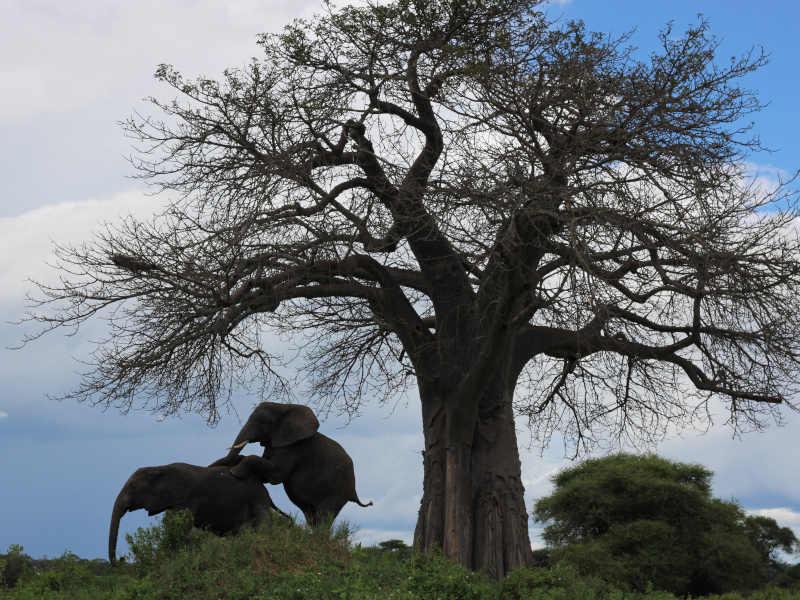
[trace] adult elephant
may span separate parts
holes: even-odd
[[[235,464],[238,455],[247,443],[258,442],[265,448],[263,457],[270,464],[265,470],[271,484],[282,483],[290,500],[301,509],[309,525],[315,526],[322,521],[334,519],[349,500],[365,507],[373,503],[362,503],[356,494],[353,461],[339,443],[318,432],[319,422],[311,409],[304,405],[263,402],[256,407],[238,434],[227,456],[211,464],[215,466]]]
[[[126,512],[145,508],[151,516],[169,509],[189,509],[194,516],[194,526],[207,529],[218,535],[238,531],[243,525],[255,525],[260,521],[268,508],[287,516],[275,506],[263,484],[267,478],[266,461],[259,456],[248,456],[240,459],[233,467],[207,467],[181,463],[139,468],[129,478],[117,496],[112,512],[109,536],[109,561],[114,564],[119,523]]]

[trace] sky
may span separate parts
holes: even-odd
[[[17,543],[33,556],[57,556],[67,550],[86,558],[105,557],[111,505],[124,482],[137,467],[178,461],[204,465],[223,455],[256,400],[245,396],[235,398],[236,414],[225,414],[214,429],[193,413],[163,420],[147,412],[120,413],[48,398],[73,390],[93,338],[103,334],[102,322],[92,323],[73,338],[57,332],[14,351],[27,328],[11,323],[23,316],[30,279],[54,282],[58,275],[50,266],[53,243],[82,243],[103,225],[130,213],[146,219],[163,200],[147,195],[126,160],[132,150],[117,122],[145,108],[143,97],[169,94],[151,78],[157,64],[167,62],[188,75],[217,76],[225,67],[240,66],[257,53],[256,33],[279,30],[291,18],[311,15],[320,8],[318,0],[139,0],[135,2],[116,0],[0,0],[0,365],[0,552]],[[800,17],[800,4],[783,0],[755,3],[736,0],[649,2],[637,0],[561,0],[546,7],[552,18],[585,20],[588,29],[616,34],[635,29],[632,41],[646,54],[662,25],[673,20],[678,31],[695,22],[702,11],[722,43],[720,57],[736,55],[762,44],[772,56],[769,65],[745,81],[769,105],[757,118],[754,130],[774,152],[751,156],[757,171],[791,173],[800,166],[796,100],[800,85],[794,76],[800,45],[792,26]],[[411,542],[422,490],[422,440],[418,400],[413,393],[395,406],[370,405],[352,423],[334,414],[322,422],[321,431],[339,441],[354,459],[359,497],[376,503],[368,509],[349,503],[339,516],[357,528],[355,540],[368,544],[395,537]],[[714,494],[793,528],[800,538],[800,417],[787,412],[785,425],[734,439],[721,414],[706,432],[686,431],[650,449],[670,459],[701,463],[714,472]],[[550,476],[572,463],[557,439],[549,448],[528,447],[523,423],[518,432],[527,507],[551,490]],[[139,510],[122,518],[121,533],[155,522]],[[267,486],[277,505],[286,511],[297,512],[278,486]],[[531,523],[534,546],[542,545],[536,527]]]

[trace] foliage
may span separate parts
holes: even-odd
[[[24,554],[21,546],[12,545],[2,560],[4,577],[16,572],[15,588],[0,588],[1,600],[168,600],[172,599],[281,600],[317,599],[386,600],[597,600],[677,600],[671,593],[651,590],[627,591],[597,577],[583,575],[565,560],[552,568],[525,568],[515,570],[499,584],[467,570],[435,552],[423,554],[414,553],[402,540],[388,540],[375,547],[352,546],[348,525],[312,530],[292,524],[281,518],[269,518],[256,529],[246,529],[236,536],[218,537],[193,529],[185,511],[169,511],[152,527],[140,528],[128,538],[133,564],[122,561],[113,569],[104,561],[84,561],[68,551],[54,560],[34,560]],[[779,565],[782,576],[774,583],[785,587],[757,590],[745,596],[735,593],[707,597],[722,600],[800,600],[800,566]],[[703,488],[711,474],[690,465],[674,465],[661,473],[696,472],[690,487]],[[660,526],[651,521],[635,527],[641,536],[658,534]],[[782,535],[762,536],[767,548]],[[729,548],[718,546],[721,554],[730,561]],[[770,530],[770,524],[759,519],[760,530]],[[584,556],[592,559],[590,545],[584,545]],[[731,511],[730,503],[720,503],[726,510]],[[565,475],[564,481],[577,481]],[[670,467],[660,460],[660,467]]]
[[[787,565],[782,565],[779,569],[779,573],[775,579],[775,585],[782,587],[800,590],[800,563],[789,566]]]
[[[31,573],[33,569],[33,563],[30,557],[23,553],[24,548],[20,545],[12,544],[5,555],[0,555],[0,586],[10,587],[14,587],[19,579],[24,576]]]
[[[701,466],[676,463],[651,455],[642,457],[625,454],[618,454],[601,459],[588,460],[572,468],[562,470],[552,478],[556,489],[551,496],[538,500],[535,506],[536,519],[540,521],[552,521],[545,530],[545,540],[551,545],[558,546],[600,536],[606,533],[612,525],[638,519],[663,519],[669,521],[678,521],[699,510],[710,492],[711,472]]]
[[[113,571],[105,560],[91,560],[82,559],[67,550],[60,557],[53,559],[28,559],[34,567],[26,570],[19,579],[15,588],[5,591],[0,586],[0,598],[18,600],[87,600],[116,598],[119,591],[136,585],[132,570],[127,565]]]
[[[133,564],[122,562],[115,567],[82,560],[67,552],[57,560],[45,561],[38,573],[29,570],[14,589],[0,588],[0,600],[165,600],[190,598],[197,600],[433,600],[678,600],[672,593],[657,591],[624,591],[599,578],[581,576],[576,569],[562,563],[553,568],[519,568],[499,583],[467,570],[438,553],[416,554],[397,540],[389,540],[376,547],[352,546],[348,526],[316,531],[286,523],[284,519],[268,519],[256,529],[248,529],[235,536],[187,535],[179,516],[165,516],[161,522],[132,536],[136,546]],[[800,600],[800,590],[770,588],[747,595],[747,600]],[[708,600],[745,600],[740,594],[728,594]],[[141,568],[137,556],[147,561],[148,569]]]
[[[774,552],[778,549],[792,551],[797,542],[791,530],[778,526],[772,518],[747,516],[737,504],[712,498],[710,481],[712,473],[699,465],[674,462],[652,455],[618,454],[588,461],[553,476],[554,493],[536,502],[534,513],[537,520],[548,523],[544,536],[552,551],[551,560],[572,565],[583,575],[597,575],[625,589],[643,591],[650,585],[680,594],[704,594],[761,587],[776,574]]]
[[[401,540],[395,539],[391,539],[379,543],[378,546],[384,553],[392,554],[394,559],[398,560],[406,561],[410,559],[412,555],[413,549]]]
[[[348,530],[346,524],[331,529],[323,528],[312,530],[287,523],[285,518],[269,514],[257,530],[247,528],[235,536],[219,537],[191,530],[186,534],[185,523],[165,517],[161,523],[142,532],[139,554],[145,557],[157,557],[141,585],[142,589],[150,588],[158,593],[158,598],[216,598],[219,589],[226,589],[226,598],[252,598],[281,574],[292,573],[300,576],[307,571],[341,571],[349,558]]]
[[[212,535],[193,528],[193,514],[188,510],[168,511],[164,513],[159,525],[145,528],[140,527],[132,534],[126,534],[125,538],[130,548],[133,560],[141,568],[147,571],[164,559],[166,556],[177,552],[193,543],[199,543],[207,536]]]
[[[781,550],[786,553],[800,552],[800,541],[796,537],[791,529],[787,527],[780,527],[774,519],[758,515],[747,516],[744,525],[748,536],[761,554],[764,560],[769,562],[773,565],[777,563],[777,551]]]

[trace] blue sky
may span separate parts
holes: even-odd
[[[76,338],[53,334],[16,352],[5,348],[18,342],[24,329],[5,323],[22,315],[27,277],[50,280],[56,275],[47,266],[51,240],[74,243],[89,238],[100,223],[130,212],[144,217],[157,208],[160,200],[144,196],[130,176],[128,143],[115,123],[141,105],[140,98],[162,93],[151,79],[156,64],[169,61],[188,74],[218,74],[224,67],[240,65],[256,52],[255,34],[317,9],[317,1],[238,0],[221,3],[213,0],[113,1],[0,0],[0,262],[0,485],[0,550],[21,543],[30,554],[54,556],[68,549],[84,557],[104,556],[111,505],[124,480],[138,467],[179,461],[204,464],[222,455],[240,425],[236,415],[224,415],[221,424],[212,430],[195,414],[159,421],[156,416],[142,411],[125,416],[69,402],[47,400],[76,386],[80,365],[73,358],[87,355],[93,335],[102,332],[102,323],[93,323]],[[800,165],[796,100],[799,85],[795,76],[800,44],[792,29],[800,17],[796,2],[665,2],[574,0],[550,4],[549,13],[564,19],[581,18],[593,30],[618,33],[638,28],[633,41],[646,53],[663,24],[672,19],[680,31],[702,11],[721,40],[723,58],[762,44],[772,56],[770,64],[746,82],[771,104],[757,118],[756,132],[777,152],[751,157],[761,167],[791,172]],[[358,539],[368,543],[394,537],[411,540],[421,492],[422,462],[418,404],[413,396],[396,407],[372,406],[349,425],[335,415],[323,422],[322,431],[340,441],[354,458],[359,496],[376,501],[373,508],[348,505],[341,515],[359,528]],[[714,491],[720,497],[738,499],[747,509],[764,511],[800,533],[800,479],[795,474],[800,458],[800,417],[787,413],[787,426],[733,440],[722,415],[704,436],[692,431],[666,441],[654,449],[673,459],[703,463],[715,472]],[[558,440],[548,449],[527,448],[523,428],[519,429],[527,504],[550,490],[549,476],[568,463]],[[123,518],[123,532],[150,521],[141,510]],[[277,485],[269,491],[284,510],[294,510]],[[234,404],[244,418],[255,400],[241,396]]]
[[[747,79],[746,87],[758,91],[762,101],[771,103],[757,118],[756,132],[762,137],[763,144],[777,151],[772,154],[763,154],[753,158],[758,162],[794,172],[800,165],[800,140],[797,134],[797,100],[800,84],[795,76],[800,50],[796,27],[800,13],[800,4],[789,0],[768,0],[763,2],[725,1],[695,1],[677,0],[650,2],[639,2],[627,0],[609,0],[601,2],[586,0],[573,0],[566,3],[554,3],[548,12],[555,17],[567,19],[582,19],[590,30],[620,34],[635,29],[632,43],[641,49],[643,54],[653,49],[657,34],[667,22],[673,21],[675,32],[684,31],[688,25],[697,24],[699,13],[711,23],[711,30],[721,41],[719,56],[723,61],[731,56],[739,55],[751,48],[764,47],[771,59],[767,66]]]

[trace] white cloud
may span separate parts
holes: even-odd
[[[538,464],[528,472],[523,472],[522,481],[527,493],[531,493],[537,497],[549,494],[553,486],[551,478],[566,466],[562,464],[555,466],[551,466],[551,463],[545,461]]]
[[[800,512],[791,509],[786,507],[758,509],[746,511],[750,514],[772,518],[782,526],[790,527],[800,529]]]
[[[0,305],[21,305],[31,286],[28,280],[52,281],[58,273],[47,264],[53,259],[53,242],[64,244],[75,244],[90,240],[103,222],[113,222],[123,216],[131,214],[145,219],[165,203],[164,198],[149,196],[139,192],[124,192],[105,200],[92,200],[44,206],[14,217],[0,219]]]
[[[764,178],[765,181],[776,183],[780,180],[784,180],[788,178],[790,174],[784,169],[772,165],[756,163],[747,161],[744,165],[746,175],[756,178]]]
[[[782,427],[772,425],[763,432],[751,432],[734,439],[730,428],[720,423],[716,424],[703,436],[690,431],[679,437],[674,437],[660,444],[656,449],[657,453],[670,459],[701,464],[715,473],[712,482],[714,496],[726,499],[744,500],[745,505],[759,505],[757,498],[767,495],[784,498],[793,505],[800,504],[800,479],[786,475],[795,471],[798,453],[797,429],[800,425],[800,415],[789,410],[784,410],[786,425]],[[722,422],[727,415],[719,415]]]
[[[0,411],[0,420],[5,419],[7,419],[9,415],[8,414],[8,413],[4,411]]]
[[[772,196],[780,187],[782,183],[791,179],[791,175],[783,169],[774,166],[749,162],[743,164],[744,170],[744,174],[747,184],[751,184],[756,194],[763,197]]]
[[[157,63],[171,62],[183,71],[214,75],[226,67],[240,65],[259,51],[255,44],[255,35],[260,31],[277,31],[290,20],[320,8],[318,0],[287,1],[283,0],[240,0],[225,2],[180,0],[166,3],[151,0],[99,3],[92,0],[75,0],[69,3],[46,0],[40,2],[4,1],[2,23],[0,27],[0,71],[3,75],[3,93],[0,97],[0,121],[19,119],[43,113],[64,112],[83,105],[106,101],[110,96],[127,97],[129,102],[149,93],[148,84]],[[208,50],[213,39],[213,53]]]

